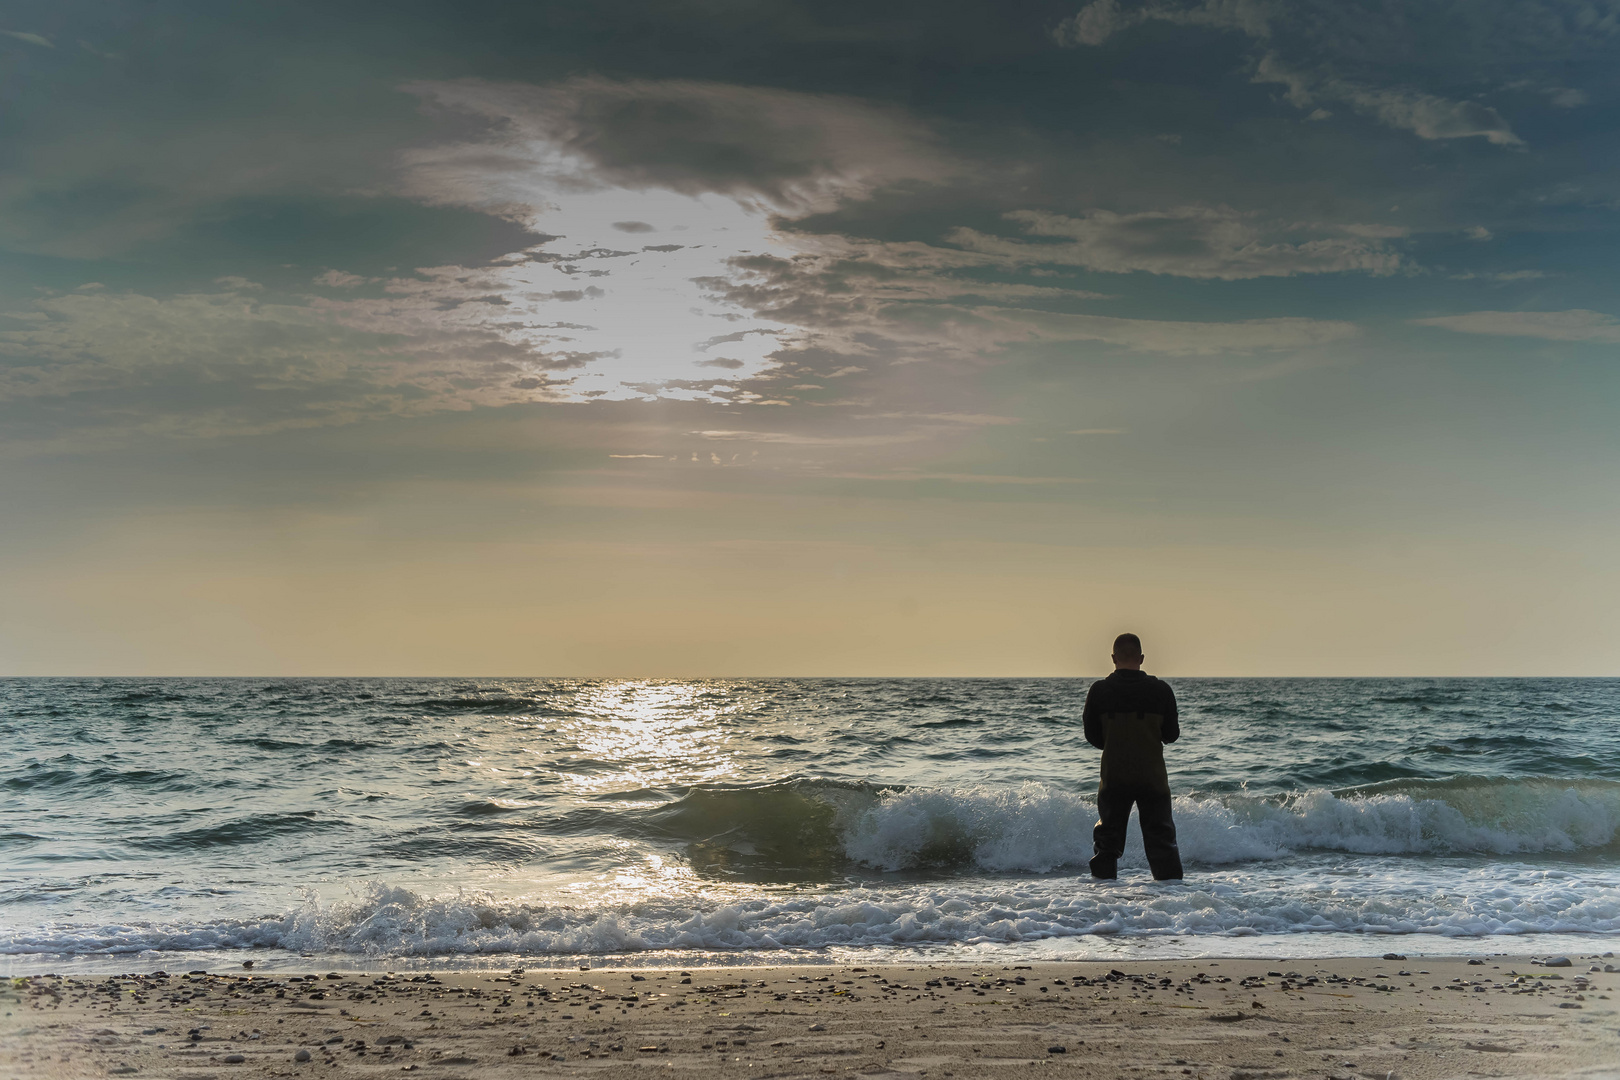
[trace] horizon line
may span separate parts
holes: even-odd
[[[0,680],[33,679],[298,679],[306,680],[459,679],[505,680],[510,679],[596,681],[650,681],[667,682],[700,681],[789,680],[1075,680],[1107,677],[1108,671],[1086,673],[1033,675],[826,674],[804,675],[781,674],[639,675],[576,674],[303,674],[178,674],[80,673],[24,674],[0,673]],[[1271,680],[1446,679],[1497,680],[1534,679],[1620,679],[1620,674],[1441,674],[1302,674],[1280,675],[1254,674],[1175,674],[1155,676],[1167,679],[1267,679]]]

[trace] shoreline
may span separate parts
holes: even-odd
[[[851,1073],[875,1077],[1118,1075],[1125,1070],[1221,1080],[1281,1080],[1285,1077],[1435,1078],[1467,1075],[1620,1077],[1620,971],[1612,958],[1571,953],[1571,967],[1544,967],[1527,955],[1426,957],[1299,958],[1145,959],[800,964],[752,967],[558,968],[369,971],[215,966],[206,973],[33,976],[9,980],[0,998],[0,1075],[224,1080],[228,1077],[357,1077],[417,1071],[436,1080],[577,1075],[644,1076],[648,1067],[707,1077],[804,1077]]]

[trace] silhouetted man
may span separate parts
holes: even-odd
[[[1122,855],[1132,804],[1136,806],[1148,860],[1154,879],[1181,879],[1183,875],[1172,815],[1172,805],[1162,746],[1175,741],[1180,735],[1176,699],[1168,684],[1141,671],[1144,656],[1138,635],[1128,633],[1117,636],[1113,648],[1114,674],[1090,686],[1082,715],[1086,741],[1103,751],[1098,794],[1099,820],[1094,829],[1094,854],[1089,866],[1095,878],[1110,879],[1117,877],[1117,859]]]

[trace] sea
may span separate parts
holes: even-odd
[[[0,972],[195,969],[253,961],[258,968],[355,970],[945,961],[970,962],[1224,956],[1610,954],[1620,942],[1620,679],[1175,679],[1183,737],[1166,749],[1186,880],[1152,881],[1134,820],[1117,882],[1088,875],[1099,757],[1080,730],[1087,679],[789,679],[631,680],[384,678],[17,678],[0,680]]]

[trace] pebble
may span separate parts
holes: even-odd
[[[312,1055],[308,1049],[299,1049],[294,1056],[294,1062],[307,1062],[312,1059]]]
[[[241,1054],[229,1054],[222,1059],[225,1064],[241,1064],[245,1062],[245,1056]]]
[[[1548,958],[1544,963],[1544,967],[1556,967],[1560,968],[1573,966],[1570,958],[1566,956]]]
[[[1047,1052],[1050,1054],[1062,1054],[1067,1052],[1066,1046],[1062,1045],[1052,1045],[1047,1048]]]

